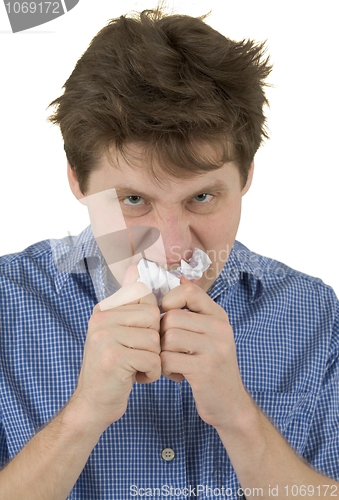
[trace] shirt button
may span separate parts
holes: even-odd
[[[173,449],[169,448],[167,448],[163,450],[161,454],[162,458],[166,461],[170,461],[175,457],[175,453]]]

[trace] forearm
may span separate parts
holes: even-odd
[[[0,472],[0,500],[65,500],[76,482],[92,450],[98,441],[102,431],[94,426],[81,405],[71,399],[69,403],[55,419],[33,437],[14,459]]]
[[[223,428],[217,429],[219,435],[227,451],[247,500],[259,497],[265,499],[274,497],[279,499],[301,497],[316,499],[332,496],[339,496],[339,484],[331,479],[316,472],[311,468],[296,455],[282,436],[273,426],[252,401],[253,406],[246,409],[236,425],[232,430]]]

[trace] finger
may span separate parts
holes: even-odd
[[[92,314],[95,314],[101,311],[100,307],[100,303],[97,303],[93,309]]]
[[[166,313],[165,317],[161,319],[160,326],[160,336],[164,335],[170,328],[180,328],[181,330],[185,330],[201,334],[207,332],[212,333],[211,322],[211,317],[206,315],[201,315],[197,313],[189,311],[185,311],[181,309],[175,309],[171,314]]]
[[[194,332],[186,331],[178,329],[169,329],[161,338],[161,351],[167,351],[184,353],[194,355],[192,354],[203,353],[209,350],[210,346],[210,339],[204,335],[198,335]]]
[[[190,373],[190,368],[193,357],[188,354],[180,353],[176,353],[168,351],[162,351],[160,355],[161,361],[161,365],[162,375],[167,378],[171,378],[172,375],[181,375],[184,377]]]
[[[140,282],[133,282],[121,288],[116,292],[112,295],[99,303],[100,309],[102,311],[114,308],[125,304],[144,303],[157,304],[156,298],[150,289],[144,283]]]
[[[159,355],[161,351],[160,340],[159,334],[157,330],[140,328],[131,328],[129,327],[120,329],[119,332],[115,338],[117,342],[123,346],[131,349],[138,350],[146,351],[155,353]]]
[[[131,357],[131,366],[136,373],[136,380],[141,383],[149,383],[155,381],[159,379],[161,375],[161,363],[160,356],[157,354],[144,351],[141,354],[140,351],[134,351]]]
[[[123,286],[125,286],[131,283],[132,283],[136,282],[139,278],[140,277],[139,274],[138,269],[136,264],[133,264],[126,270],[123,281]]]
[[[160,378],[161,374],[161,364],[159,368],[160,369],[154,370],[154,372],[145,373],[138,371],[135,376],[136,380],[139,384],[145,384],[154,382]]]
[[[160,329],[160,312],[159,307],[153,303],[151,304],[127,304],[103,311],[101,311],[100,318],[96,317],[92,317],[90,320],[91,324],[91,331],[102,330],[110,330],[115,329],[120,326],[123,327],[132,327],[148,329],[155,329],[158,333]]]
[[[217,315],[221,317],[227,316],[226,312],[208,296],[206,292],[196,284],[189,282],[176,287],[168,292],[163,298],[161,303],[164,313],[172,309],[181,309],[186,306],[191,311],[202,314],[211,315]]]
[[[181,374],[177,373],[173,373],[166,375],[163,372],[162,374],[163,376],[168,379],[175,382],[179,382],[183,381],[185,377]]]

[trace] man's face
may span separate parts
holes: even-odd
[[[138,168],[133,168],[120,157],[118,170],[104,157],[99,168],[91,173],[89,180],[89,186],[86,196],[115,188],[126,226],[151,226],[157,228],[161,234],[168,266],[168,270],[178,268],[182,259],[189,261],[196,246],[207,253],[212,262],[201,278],[192,281],[205,291],[209,289],[220,273],[228,257],[234,243],[240,220],[242,197],[250,186],[253,172],[252,164],[247,185],[242,188],[239,170],[233,162],[225,163],[220,169],[198,175],[194,175],[189,179],[183,180],[171,177],[159,183],[147,172],[145,159],[145,169],[139,168],[141,161],[138,157]]]

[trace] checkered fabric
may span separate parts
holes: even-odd
[[[240,372],[244,385],[254,400],[295,449],[316,469],[339,481],[339,303],[334,291],[320,280],[298,272],[274,260],[255,254],[236,241],[221,273],[207,294],[227,311],[234,333]],[[38,242],[19,253],[0,257],[0,467],[16,455],[34,435],[69,399],[76,388],[81,366],[88,322],[95,304],[117,288],[108,289],[102,257],[89,226],[78,237]],[[240,486],[225,449],[215,429],[199,418],[190,387],[186,380],[176,383],[161,377],[157,382],[143,385],[134,384],[125,414],[104,432],[91,454],[68,499],[77,500],[122,500],[146,496],[183,499],[190,497],[213,498],[223,491],[226,498],[242,498],[238,491]],[[175,459],[165,461],[161,453],[166,448],[174,449]]]

